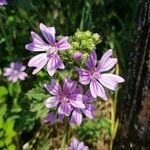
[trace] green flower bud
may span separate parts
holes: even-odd
[[[78,49],[79,47],[79,43],[77,42],[72,42],[71,44],[73,48]]]
[[[87,31],[84,33],[87,38],[90,38],[92,35],[93,34],[89,31]]]
[[[86,49],[87,47],[87,41],[86,40],[82,40],[81,43],[81,48]]]
[[[83,38],[83,33],[80,31],[78,31],[75,33],[75,37],[80,40]]]
[[[100,43],[102,40],[99,34],[97,33],[96,33],[92,35],[93,40],[97,43]]]
[[[89,55],[88,53],[84,53],[82,56],[82,61],[84,62],[88,59]]]

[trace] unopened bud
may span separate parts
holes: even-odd
[[[82,56],[82,53],[78,51],[76,52],[72,55],[72,58],[76,61],[80,61]]]

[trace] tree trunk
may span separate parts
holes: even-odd
[[[127,77],[126,81],[126,85],[124,93],[124,96],[120,101],[118,105],[118,113],[117,113],[120,120],[121,125],[118,132],[114,147],[115,150],[119,150],[124,149],[128,150],[132,149],[139,150],[150,150],[150,0],[140,0],[137,25],[135,34],[134,47],[132,53],[131,51],[130,68]]]

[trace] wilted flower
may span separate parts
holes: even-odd
[[[105,100],[107,100],[107,95],[105,90],[104,87],[108,88],[108,89],[116,91],[117,89],[118,83],[124,82],[124,79],[121,77],[117,75],[110,73],[105,73],[114,67],[117,62],[117,60],[116,58],[112,58],[112,51],[111,49],[104,53],[104,54],[99,62],[97,64],[97,59],[96,52],[94,51],[91,53],[88,59],[85,63],[85,64],[87,67],[87,69],[83,69],[77,68],[77,70],[79,74],[79,80],[81,84],[86,85],[90,84],[90,89],[91,95],[95,98],[98,96]]]
[[[10,68],[5,68],[4,72],[4,76],[8,77],[8,80],[14,82],[15,82],[19,79],[22,80],[26,80],[24,79],[28,76],[26,72],[25,74],[24,70],[27,68],[25,66],[20,63],[14,62],[13,61],[10,65]]]
[[[89,150],[88,146],[84,146],[86,145],[82,142],[80,142],[75,138],[73,138],[71,143],[69,147],[68,146],[67,150]]]
[[[7,5],[8,4],[6,0],[0,0],[0,6],[5,5]]]
[[[50,76],[53,76],[56,70],[56,69],[61,68],[59,69],[64,69],[65,67],[59,55],[58,56],[58,51],[63,51],[68,49],[72,47],[71,46],[68,42],[68,37],[62,37],[58,42],[55,36],[55,28],[53,27],[48,27],[41,23],[40,24],[40,29],[43,35],[47,41],[47,43],[43,41],[41,37],[39,35],[32,31],[31,34],[33,41],[32,43],[26,45],[25,48],[32,51],[41,52],[43,51],[44,53],[39,54],[34,57],[29,61],[28,66],[31,67],[35,67],[33,74],[35,74],[43,68],[48,61],[47,67],[47,70]]]
[[[83,103],[83,97],[85,97],[81,94],[78,94],[77,89],[77,84],[76,82],[69,79],[64,79],[63,87],[60,86],[59,82],[53,79],[50,84],[45,85],[45,86],[48,91],[52,96],[47,99],[46,99],[45,103],[46,107],[51,108],[55,107],[58,108],[58,114],[62,114],[66,116],[70,116],[71,113],[74,108],[85,109],[85,105]]]

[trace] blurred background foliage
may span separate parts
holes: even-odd
[[[29,91],[32,87],[36,87],[42,83],[43,79],[46,79],[45,75],[40,73],[36,76],[29,77],[27,82],[17,83],[14,85],[6,83],[6,79],[2,78],[2,74],[3,68],[8,66],[10,62],[21,60],[25,65],[32,54],[25,49],[25,44],[29,43],[30,39],[30,31],[34,31],[40,33],[38,25],[41,21],[48,26],[55,26],[58,35],[73,35],[76,30],[79,29],[83,31],[89,30],[95,33],[99,33],[103,39],[102,43],[98,45],[97,53],[100,57],[104,50],[111,48],[113,49],[115,54],[118,57],[121,70],[121,73],[125,76],[127,72],[129,59],[129,55],[133,48],[133,44],[134,30],[136,23],[137,1],[135,0],[90,0],[8,0],[8,5],[5,7],[0,7],[0,86],[0,148],[13,150],[14,149],[22,149],[20,145],[23,145],[23,149],[33,149],[33,148],[41,150],[50,148],[54,148],[52,144],[54,142],[59,145],[60,136],[62,131],[57,131],[59,127],[63,128],[63,126],[58,124],[52,129],[46,126],[39,128],[40,121],[47,112],[43,106],[42,101],[45,97],[42,90],[37,88],[33,90]],[[77,131],[77,135],[81,140],[86,139],[90,146],[91,140],[96,141],[99,139],[104,139],[103,143],[107,142],[110,135],[110,131],[111,125],[109,120],[110,116],[109,109],[111,109],[111,105],[109,103],[105,103],[106,111],[99,111],[99,119],[92,121],[87,121],[79,128],[73,128]],[[53,139],[49,142],[50,133],[53,135]],[[99,147],[99,145],[94,145],[91,147]],[[30,69],[28,69],[28,73],[31,73]],[[40,104],[39,108],[36,106]],[[38,75],[38,81],[36,80]]]

